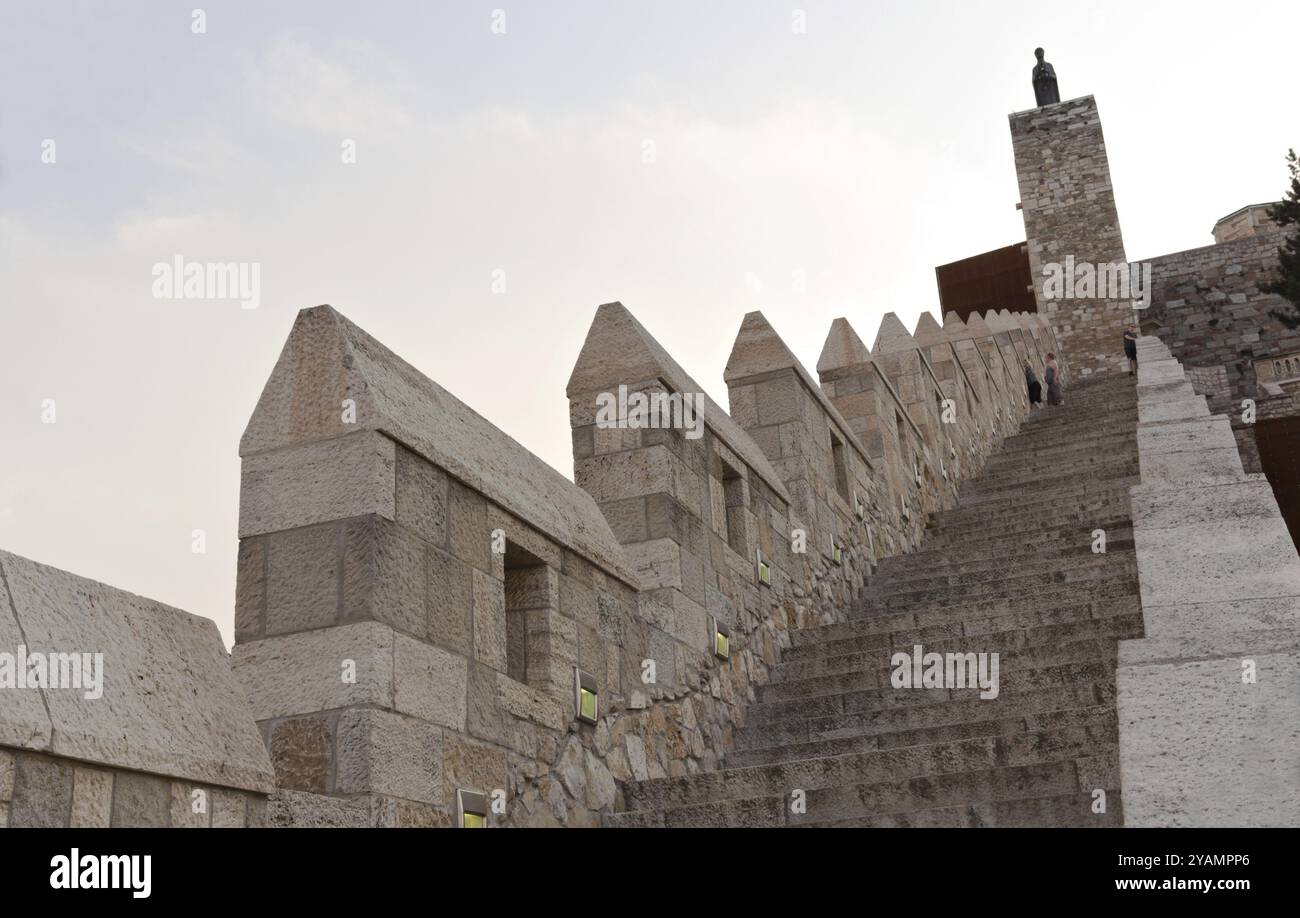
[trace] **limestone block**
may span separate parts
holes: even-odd
[[[474,790],[489,796],[489,802],[495,791],[509,792],[506,752],[498,747],[476,742],[449,733],[444,734],[442,756],[442,769],[444,780],[443,798],[449,807],[454,807],[458,789]],[[513,801],[507,797],[506,804],[508,818]],[[492,816],[489,820],[494,821],[498,817]]]
[[[375,431],[360,431],[335,439],[244,457],[241,481],[239,536],[246,537],[372,513],[391,519],[395,518],[395,443]]]
[[[368,797],[329,797],[310,793],[288,790],[277,790],[268,800],[267,820],[269,825],[277,827],[308,828],[354,828],[365,827],[370,824],[370,805]]]
[[[337,766],[335,786],[338,794],[379,793],[432,804],[442,804],[441,750],[441,732],[437,726],[411,717],[370,709],[352,709],[341,713],[337,730]]]
[[[374,620],[383,622],[402,632],[423,637],[428,633],[430,622],[427,591],[430,587],[429,555],[436,551],[412,531],[380,517],[373,515],[347,522],[343,548],[342,621]]]
[[[160,828],[169,826],[171,806],[171,782],[163,778],[134,772],[118,772],[114,778],[111,817],[111,824],[113,828],[128,827]]]
[[[435,548],[430,548],[427,555],[428,575],[427,603],[428,609],[428,634],[432,640],[464,656],[472,654],[473,568],[454,556]]]
[[[339,572],[342,561],[342,524],[332,524],[282,532],[270,537],[268,543],[265,631],[268,635],[284,634],[324,627],[337,622],[339,613]]]
[[[393,649],[393,666],[395,687],[394,706],[399,711],[462,732],[466,729],[467,705],[467,662],[464,658],[432,645],[401,635],[395,635]]]
[[[506,626],[504,588],[502,583],[490,575],[476,568],[472,571],[473,600],[474,652],[477,660],[502,672],[507,670]]]
[[[394,632],[388,626],[374,622],[365,622],[239,644],[232,649],[231,664],[257,721],[362,705],[393,708],[393,660]]]
[[[170,798],[169,825],[174,828],[205,828],[211,826],[211,795],[210,791],[187,782],[172,781],[170,785]]]
[[[1121,667],[1117,672],[1121,768],[1126,826],[1300,826],[1300,786],[1294,778],[1300,759],[1300,652],[1256,656],[1257,684],[1243,684],[1240,657]]]
[[[14,756],[14,783],[12,797],[9,807],[9,825],[13,827],[65,827],[68,823],[72,802],[74,770],[71,763],[42,755],[19,753]]]
[[[269,751],[279,787],[321,793],[328,792],[334,761],[334,733],[332,727],[333,718],[329,716],[292,717],[278,722],[270,727]]]
[[[113,798],[114,775],[112,771],[82,766],[75,766],[70,824],[74,828],[105,828],[110,827]]]
[[[246,826],[246,796],[239,792],[220,789],[213,789],[210,800],[211,810],[211,828],[242,828]]]
[[[238,550],[235,613],[235,637],[237,641],[257,639],[264,635],[266,603],[266,570],[268,537],[241,539]]]
[[[572,702],[566,707],[555,699],[531,687],[518,682],[500,673],[497,682],[497,699],[501,710],[514,717],[533,722],[553,730],[564,730],[573,718]]]
[[[419,455],[399,446],[396,451],[394,519],[433,545],[446,546],[448,537],[448,484],[446,474]]]
[[[1275,526],[1243,525],[1231,522],[1195,524],[1171,529],[1134,529],[1143,608],[1177,603],[1187,598],[1189,584],[1194,584],[1194,594],[1200,602],[1227,601],[1243,597],[1300,596],[1300,566],[1289,534],[1279,518]]]

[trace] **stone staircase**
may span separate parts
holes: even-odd
[[[625,785],[626,811],[605,817],[609,826],[1121,826],[1115,676],[1117,640],[1143,635],[1128,493],[1138,474],[1136,391],[1130,376],[1078,382],[1068,392],[1065,406],[1036,411],[960,492],[960,506],[934,515],[920,551],[882,561],[862,602],[847,622],[798,632],[752,707],[722,770],[688,776]],[[978,688],[893,688],[891,656],[919,644],[928,652],[997,652],[1000,656],[999,695],[983,701]],[[1092,552],[1093,531],[1106,532],[1106,554]],[[1093,812],[1097,789],[1105,790],[1105,813]]]

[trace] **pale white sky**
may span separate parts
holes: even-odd
[[[0,18],[0,547],[212,617],[231,640],[239,472],[238,439],[299,307],[329,302],[568,476],[572,471],[564,385],[596,305],[619,298],[723,405],[722,369],[744,312],[760,307],[810,369],[833,317],[847,315],[869,345],[889,309],[909,324],[937,302],[933,266],[1024,239],[1006,115],[1032,106],[1033,47],[1045,45],[1065,98],[1095,93],[1101,109],[1129,257],[1139,259],[1208,243],[1214,220],[1242,206],[1281,197],[1287,147],[1300,145],[1294,50],[1279,41],[1300,28],[1300,4],[1176,2],[710,2],[206,3],[207,34],[192,34],[191,3],[9,2]],[[179,254],[196,261],[258,261],[262,306],[153,299],[151,266]],[[193,529],[207,530],[207,554],[191,553]],[[57,424],[41,424],[42,400],[56,400]],[[340,162],[345,138],[356,140],[357,163]],[[792,31],[792,10],[806,10],[806,35]],[[505,9],[505,34],[492,33],[493,9]],[[40,162],[44,140],[55,140],[56,163]],[[491,290],[495,270],[505,271],[506,293]]]

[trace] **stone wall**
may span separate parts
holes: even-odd
[[[489,823],[503,825],[593,825],[620,802],[622,782],[711,770],[723,763],[750,702],[795,629],[842,620],[862,593],[877,559],[916,545],[928,510],[951,503],[963,462],[949,469],[939,448],[975,456],[1017,425],[1023,406],[1007,387],[998,425],[971,388],[951,426],[938,418],[943,385],[916,344],[895,350],[892,372],[873,366],[871,387],[891,404],[879,425],[855,424],[834,403],[851,395],[842,379],[822,391],[759,313],[746,316],[726,369],[732,414],[718,407],[625,308],[614,302],[598,309],[568,384],[576,484],[568,481],[330,308],[302,311],[245,433],[234,668],[249,697],[280,784],[268,811],[274,825],[451,825],[462,789],[500,797]],[[599,413],[603,397],[621,393],[625,402],[638,394],[698,395],[699,427],[611,425]],[[597,687],[600,710],[594,724],[576,717],[575,679],[579,670]],[[950,383],[967,373],[953,345]],[[715,653],[717,632],[728,635],[727,656]]]
[[[144,828],[236,828],[265,826],[267,794],[168,778],[164,776],[95,765],[65,757],[0,747],[0,827],[79,828],[137,827]]]
[[[1197,392],[1206,396],[1212,412],[1229,415],[1247,471],[1259,471],[1259,457],[1250,423],[1243,419],[1242,400],[1251,399],[1258,403],[1257,417],[1291,413],[1290,398],[1284,396],[1282,409],[1264,404],[1279,396],[1259,387],[1254,363],[1272,356],[1300,352],[1300,330],[1290,330],[1268,314],[1286,307],[1284,299],[1261,291],[1260,285],[1276,277],[1279,247],[1284,237],[1281,227],[1257,228],[1256,235],[1151,259],[1153,293],[1151,306],[1142,316],[1143,329],[1161,339],[1185,367]]]
[[[26,827],[187,826],[235,827],[262,824],[267,796],[274,787],[273,770],[240,689],[236,684],[214,622],[5,552],[0,552],[0,652],[6,653],[6,684],[0,687],[0,826]],[[29,673],[30,683],[16,684],[16,669]],[[76,671],[80,681],[70,688],[66,680]],[[62,655],[56,675],[53,654]]]
[[[1130,489],[1145,638],[1121,642],[1117,677],[1122,781],[1126,826],[1293,826],[1300,822],[1300,790],[1295,777],[1300,767],[1300,560],[1264,476],[1244,472],[1227,417],[1211,414],[1204,396],[1195,393],[1179,362],[1157,338],[1140,339],[1138,376],[1140,484]]]
[[[1044,264],[1065,264],[1068,258],[1095,266],[1127,264],[1098,108],[1092,95],[1010,115],[1010,124],[1031,268],[1039,310],[1052,324],[1061,347],[1070,355],[1070,370],[1082,378],[1097,373],[1128,371],[1120,344],[1125,325],[1133,319],[1133,301],[1110,298],[1050,298],[1044,293]]]

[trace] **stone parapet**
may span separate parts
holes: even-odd
[[[1117,677],[1123,801],[1127,826],[1225,826],[1300,825],[1300,627],[1300,561],[1266,479],[1244,472],[1228,418],[1210,413],[1204,396],[1196,394],[1181,365],[1158,338],[1144,337],[1139,341],[1139,449],[1142,481],[1131,492],[1145,637],[1121,642]]]

